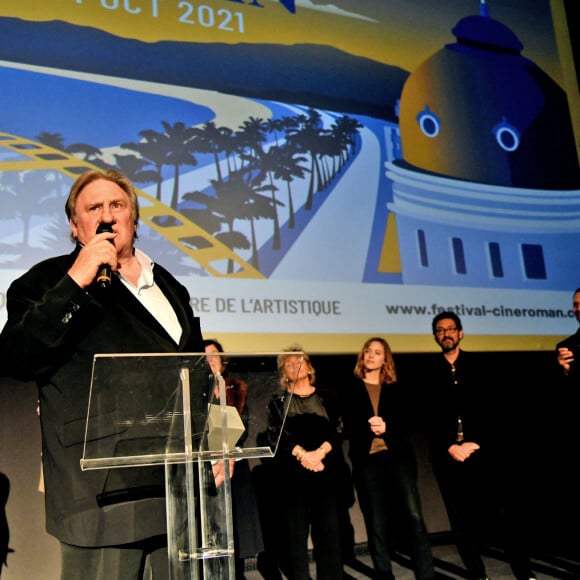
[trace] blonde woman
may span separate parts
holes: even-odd
[[[277,504],[281,551],[280,555],[281,567],[289,580],[309,580],[308,541],[309,533],[312,539],[317,580],[343,580],[343,568],[341,552],[339,513],[344,472],[344,458],[342,454],[341,425],[333,393],[319,388],[316,382],[315,371],[308,354],[302,355],[300,346],[294,345],[277,358],[282,392],[275,395],[269,405],[268,437],[272,443],[280,436],[280,440],[274,462],[275,485],[279,493],[279,500]],[[286,420],[282,429],[284,409],[291,394]]]

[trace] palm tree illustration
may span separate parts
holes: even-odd
[[[330,129],[331,134],[340,146],[339,163],[336,172],[340,173],[345,164],[348,160],[356,151],[356,136],[363,125],[355,119],[352,118],[347,115],[343,115],[333,123]]]
[[[179,181],[180,169],[181,165],[197,166],[197,161],[193,153],[195,145],[196,130],[182,122],[177,122],[172,125],[162,120],[162,124],[165,130],[164,135],[167,141],[168,147],[167,164],[173,166],[173,188],[170,206],[173,209],[177,210],[179,199]]]
[[[194,203],[199,208],[184,208],[181,213],[201,226],[233,250],[238,249],[251,249],[251,264],[259,270],[256,235],[254,220],[264,218],[269,219],[273,218],[272,204],[270,198],[260,195],[246,180],[243,173],[239,171],[230,174],[229,178],[222,181],[216,180],[210,180],[214,193],[209,193],[197,191],[184,194],[183,199]],[[250,221],[251,241],[243,233],[237,230],[235,222],[240,219]],[[233,261],[228,260],[228,273],[232,273],[234,265]]]
[[[263,119],[250,116],[248,120],[244,121],[236,133],[236,138],[240,155],[244,155],[246,160],[250,160],[257,155],[257,149],[266,141],[267,135],[267,124]]]
[[[295,147],[296,152],[302,152],[310,154],[311,165],[310,170],[311,174],[306,202],[304,206],[306,210],[312,210],[314,193],[320,191],[323,180],[319,160],[319,155],[323,152],[322,143],[322,138],[329,132],[323,128],[320,113],[314,109],[310,108],[308,112],[308,116],[303,115],[299,117],[299,124],[297,128],[288,130],[288,143]]]
[[[280,145],[279,134],[284,132],[286,125],[285,118],[269,118],[265,123],[266,128],[268,132],[274,135],[275,143],[276,145]]]
[[[291,146],[286,145],[281,147],[276,147],[276,164],[273,168],[273,175],[275,179],[279,179],[286,182],[287,191],[288,219],[288,227],[292,230],[295,226],[295,217],[294,206],[291,187],[291,182],[295,179],[303,179],[305,175],[310,169],[300,164],[307,162],[307,158],[302,155],[298,155]]]
[[[106,163],[102,158],[102,152],[100,148],[86,143],[76,143],[66,146],[63,135],[59,132],[54,133],[42,131],[35,137],[39,142],[54,149],[58,150],[88,162],[96,166],[104,169],[108,167]],[[55,173],[59,186],[60,193],[64,196],[63,185],[63,177],[61,173],[57,171]]]
[[[251,265],[259,270],[259,264],[256,233],[255,228],[255,219],[274,219],[274,210],[270,198],[260,195],[247,179],[243,172],[239,171],[232,174],[228,180],[223,182],[212,181],[216,196],[229,201],[230,205],[235,206],[234,210],[230,210],[231,222],[227,223],[229,233],[235,232],[235,219],[249,220],[250,232]]]
[[[15,172],[0,172],[0,219],[10,220],[18,217],[18,205],[17,192],[20,185],[20,175]]]
[[[328,131],[321,134],[318,145],[318,157],[321,170],[321,178],[319,190],[325,189],[341,172],[349,158],[354,152],[355,138],[358,128],[362,126],[357,121],[344,116],[339,119],[332,124]]]
[[[102,158],[102,152],[100,148],[87,143],[76,143],[68,146],[66,150],[68,153],[96,166],[106,170],[109,166]]]
[[[55,197],[50,193],[38,193],[46,191],[47,182],[50,172],[37,170],[18,173],[14,172],[7,172],[2,174],[0,185],[0,191],[2,195],[2,211],[1,216],[9,219],[18,218],[22,223],[22,247],[30,247],[30,226],[34,216],[53,216],[62,211],[62,204],[59,198],[55,204]]]
[[[36,139],[41,143],[51,147],[62,151],[66,151],[64,139],[61,133],[54,133],[43,131],[37,135]]]
[[[37,141],[56,150],[67,152],[62,134],[43,131],[36,136]],[[60,192],[63,197],[65,194],[65,190],[63,181],[63,174],[56,170],[54,173],[58,186]]]
[[[250,224],[251,237],[250,242],[252,251],[250,263],[259,271],[259,261],[256,234],[255,225],[255,221],[261,219],[274,219],[275,208],[270,197],[261,195],[250,187],[248,192],[248,196],[242,207],[243,211],[242,218],[248,220]]]
[[[220,241],[233,250],[240,249],[245,250],[250,249],[250,243],[246,235],[235,229],[235,220],[243,217],[243,212],[240,212],[239,200],[234,199],[240,194],[229,179],[225,181],[212,180],[212,185],[215,193],[197,191],[185,193],[182,200],[193,202],[199,208],[183,208],[181,212],[184,216],[198,224]],[[226,272],[233,273],[234,262],[229,258]]]
[[[144,159],[154,166],[157,177],[154,181],[157,183],[156,194],[156,200],[162,201],[163,168],[167,164],[168,154],[168,145],[167,140],[163,133],[149,129],[146,129],[139,132],[139,136],[143,139],[138,142],[126,142],[121,144],[121,147],[135,152]]]
[[[227,127],[217,127],[215,122],[211,121],[203,124],[201,128],[194,129],[196,151],[200,153],[212,153],[216,167],[217,181],[223,181],[220,163],[220,153],[225,153],[229,164],[229,159],[228,154],[231,150],[233,130]]]
[[[274,178],[280,168],[283,161],[283,157],[280,152],[280,147],[273,145],[266,149],[258,146],[255,150],[255,154],[247,159],[248,162],[247,171],[252,173],[251,182],[255,191],[260,193],[266,191],[270,192],[273,214],[273,226],[272,249],[277,250],[281,248],[281,240],[280,227],[277,206],[285,205],[277,199],[276,193],[279,189],[275,183]]]
[[[125,155],[115,154],[116,167],[134,183],[159,183],[160,176],[158,172],[150,168],[151,162],[143,158],[133,154]]]

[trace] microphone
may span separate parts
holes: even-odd
[[[111,281],[111,268],[109,264],[104,264],[99,267],[97,272],[96,281],[100,288],[106,288],[110,287]],[[111,233],[113,232],[111,224],[102,222],[97,226],[96,234],[105,233],[103,232]]]

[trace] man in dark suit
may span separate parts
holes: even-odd
[[[442,352],[425,361],[421,369],[423,424],[429,448],[431,463],[445,505],[456,544],[470,580],[487,580],[487,574],[482,554],[483,543],[491,534],[503,550],[516,580],[531,580],[535,578],[528,555],[528,541],[518,494],[515,469],[517,455],[510,444],[509,420],[504,415],[505,392],[508,388],[499,375],[490,371],[477,353],[467,352],[460,347],[464,334],[461,319],[453,311],[438,313],[432,320],[432,334]],[[497,392],[504,394],[503,400],[496,396]]]
[[[580,326],[576,333],[559,342],[556,346],[557,362],[560,365],[563,376],[566,377],[567,381],[576,391],[579,384],[580,371],[580,367],[578,359],[580,356]],[[574,293],[572,304],[572,311],[576,319],[580,324],[580,288],[577,288]]]
[[[78,177],[72,187],[65,207],[76,246],[72,253],[41,262],[11,284],[7,294],[8,319],[0,337],[0,362],[2,374],[26,381],[35,380],[39,389],[47,531],[61,542],[63,579],[113,579],[142,578],[145,559],[153,563],[153,579],[167,575],[166,522],[163,488],[163,470],[142,467],[116,471],[130,471],[133,484],[138,473],[136,493],[104,506],[98,502],[108,482],[108,470],[82,471],[80,467],[93,359],[95,353],[151,353],[204,352],[199,320],[192,312],[188,291],[171,275],[134,246],[139,216],[137,196],[130,181],[117,171],[88,171]],[[96,279],[104,264],[113,273],[101,288]]]
[[[557,396],[553,398],[554,407],[549,415],[550,419],[549,438],[550,461],[552,470],[548,472],[551,476],[549,483],[555,487],[553,497],[558,501],[558,507],[551,506],[553,514],[565,513],[568,521],[577,522],[580,517],[580,503],[577,490],[577,479],[575,462],[569,460],[576,455],[580,438],[578,437],[577,414],[580,401],[580,326],[576,332],[556,344],[556,369],[553,384],[558,386]],[[566,553],[570,553],[572,558],[577,558],[580,551],[574,534],[565,533],[561,535],[551,534],[550,539],[558,538],[558,547]],[[580,287],[574,291],[572,301],[572,314],[580,324]],[[555,516],[554,524],[563,529],[558,518],[562,516]]]

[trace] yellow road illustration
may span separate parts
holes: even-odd
[[[209,274],[218,277],[258,279],[266,277],[205,230],[179,213],[138,188],[135,189],[139,199],[141,220],[184,253],[201,265]],[[0,157],[0,172],[17,171],[58,171],[74,179],[80,174],[90,169],[99,169],[95,165],[38,142],[6,133],[0,133],[0,147],[18,153],[18,159]]]

